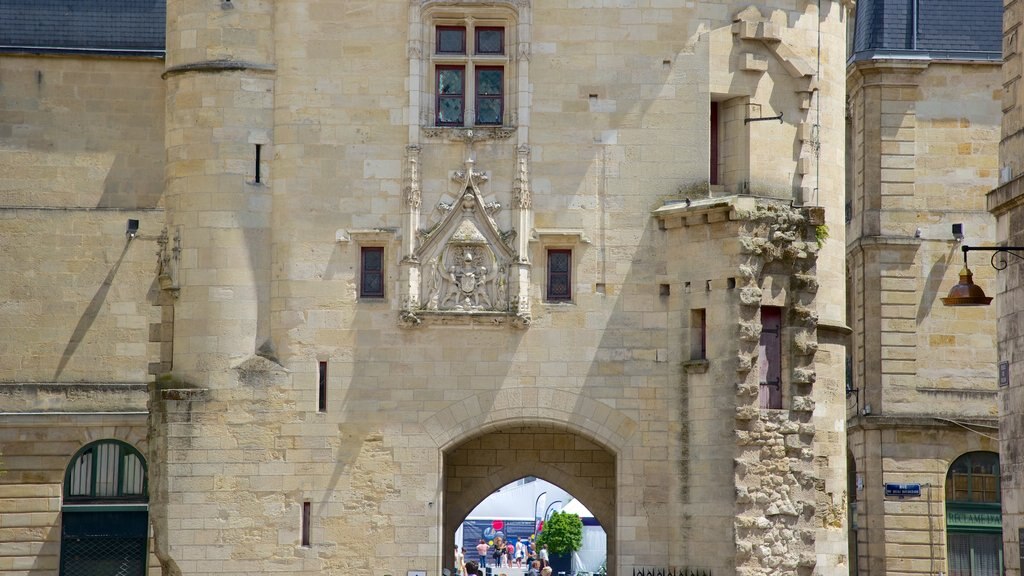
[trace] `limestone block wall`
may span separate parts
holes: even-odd
[[[1020,84],[1022,69],[1020,28],[1024,17],[1024,6],[1013,0],[1006,0],[1004,4],[1003,31],[1003,54],[1001,103],[1002,115],[1001,131],[1002,135],[999,147],[999,168],[1007,171],[1000,179],[1000,183],[1019,178],[1024,171],[1024,135],[1021,130],[1024,126],[1024,111],[1022,111],[1022,93]]]
[[[0,574],[56,574],[60,557],[61,499],[65,469],[78,448],[94,440],[117,438],[147,452],[146,402],[150,363],[158,362],[163,350],[153,326],[161,323],[156,284],[158,237],[163,226],[163,103],[162,63],[156,60],[7,55],[0,59],[0,266],[5,271],[0,280],[0,450]],[[129,242],[125,235],[127,219],[139,220],[139,236]]]
[[[1022,401],[1021,366],[1015,359],[1022,345],[1018,328],[1021,317],[1022,286],[1019,265],[1012,264],[1002,276],[1001,286],[997,288],[995,304],[999,312],[997,340],[999,361],[1008,362],[1009,378],[1008,386],[1002,389],[999,398],[1000,459],[1002,478],[1003,528],[1004,556],[1006,560],[1006,574],[1021,575],[1019,555],[1021,541],[1020,530],[1024,523],[1024,488],[1021,481],[1024,460],[1019,447],[1024,431],[1021,406]],[[1021,191],[1018,181],[1014,181],[993,191],[989,197],[989,209],[997,215],[998,223],[997,237],[1007,245],[1019,247],[1024,240],[1020,227],[1024,224],[1024,213],[1018,208]]]
[[[909,574],[931,574],[948,571],[945,494],[946,475],[951,464],[965,453],[975,451],[997,451],[999,442],[993,436],[971,432],[955,426],[917,426],[899,425],[895,419],[879,421],[877,425],[852,430],[849,445],[858,465],[856,471],[862,489],[857,492],[855,500],[856,522],[858,526],[858,566],[861,574],[878,572]],[[922,497],[901,499],[884,497],[885,483],[921,483]]]
[[[174,282],[181,288],[174,306],[175,328],[174,371],[194,384],[210,385],[211,368],[226,369],[257,353],[272,358],[276,355],[270,341],[270,227],[272,194],[267,160],[272,158],[274,90],[272,4],[264,2],[212,3],[202,7],[189,2],[169,2],[167,20],[166,96],[167,116],[165,139],[167,150],[166,183],[169,228],[181,237],[180,265]]]
[[[691,555],[720,550],[731,559],[721,568],[738,573],[761,574],[782,570],[804,572],[847,563],[838,548],[820,557],[818,550],[842,542],[846,500],[845,487],[834,485],[826,468],[835,465],[846,438],[816,428],[810,417],[816,406],[834,403],[834,376],[825,370],[819,382],[815,363],[821,334],[814,306],[819,287],[814,265],[819,248],[813,232],[824,221],[820,209],[801,211],[762,199],[735,197],[666,206],[658,211],[668,241],[685,247],[688,255],[670,266],[686,280],[679,312],[688,327],[689,360],[684,363],[683,397],[686,460],[681,467],[682,512],[700,518],[707,530],[685,532],[683,538]],[[782,409],[759,408],[760,363],[757,348],[761,333],[761,306],[776,306],[785,311],[781,333]],[[722,530],[733,534],[728,541],[714,538]],[[727,485],[720,482],[723,473],[735,476]],[[702,254],[715,254],[714,262],[701,258]],[[732,503],[723,511],[721,502]]]
[[[157,244],[150,240],[126,241],[126,220],[139,219],[141,234],[158,235],[162,227],[162,86],[159,78],[160,66],[156,61],[4,56],[0,61],[0,166],[0,234],[5,239],[0,264],[8,272],[0,282],[0,327],[0,382],[143,382],[147,376],[147,363],[160,352],[149,345],[149,324],[159,319],[150,302]]]
[[[999,398],[1001,468],[1004,479],[1002,484],[1004,556],[1006,560],[1006,573],[1015,576],[1021,575],[1020,554],[1020,530],[1024,523],[1024,492],[1021,481],[1023,458],[1019,449],[1024,427],[1022,411],[1021,363],[1017,361],[1022,345],[1019,335],[1022,289],[1019,266],[1013,263],[1001,276],[995,302],[999,312],[997,340],[999,361],[1008,362],[1010,380]],[[1024,140],[1020,85],[1021,69],[1021,49],[1020,28],[1024,18],[1024,6],[1021,2],[1009,1],[1004,3],[1003,34],[1003,110],[999,160],[1001,170],[1000,185],[988,195],[987,209],[997,217],[996,239],[1011,246],[1019,246],[1024,240],[1021,231],[1024,224],[1024,213],[1020,208],[1021,190],[1020,177],[1024,160]]]
[[[13,576],[17,574],[56,574],[59,568],[61,532],[60,515],[65,472],[72,458],[81,447],[90,442],[103,439],[117,439],[130,443],[144,453],[147,449],[147,419],[145,411],[145,391],[134,395],[133,407],[124,406],[121,414],[73,414],[57,411],[47,414],[13,409],[4,395],[4,411],[0,416],[0,471],[0,531],[0,574]],[[69,407],[90,410],[89,402],[113,401],[124,392],[113,390],[101,395],[92,390],[90,399],[71,406],[66,400],[61,407],[69,412]],[[160,573],[151,559],[149,576],[156,576]]]
[[[939,413],[991,418],[995,415],[992,320],[995,312],[992,308],[963,309],[945,308],[939,300],[957,280],[964,259],[950,227],[955,223],[963,224],[965,245],[991,244],[995,232],[992,218],[980,211],[984,193],[997,183],[996,139],[998,70],[991,64],[923,63],[856,63],[850,72],[853,136],[850,160],[853,165],[852,218],[848,228],[853,298],[854,387],[860,389],[859,409],[876,413]],[[983,254],[971,260],[977,284],[989,286],[996,277]]]
[[[448,458],[479,437],[556,429],[602,447],[599,478],[615,477],[610,574],[641,566],[690,566],[727,574],[735,570],[733,455],[717,448],[736,445],[733,404],[734,354],[729,351],[687,406],[682,397],[684,330],[679,302],[696,270],[740,253],[735,228],[709,226],[709,250],[688,269],[676,265],[684,244],[668,243],[651,211],[688,189],[707,189],[711,58],[732,57],[712,50],[711,30],[779,59],[762,39],[742,39],[732,33],[732,20],[746,7],[725,1],[651,8],[557,3],[493,2],[485,8],[506,14],[518,40],[507,56],[518,78],[509,126],[481,131],[437,129],[421,111],[432,54],[410,34],[444,2],[382,1],[351,9],[326,1],[274,5],[270,22],[266,3],[236,0],[229,17],[182,1],[169,9],[169,38],[185,38],[205,21],[212,31],[196,33],[196,49],[168,40],[168,220],[183,228],[181,292],[175,307],[174,364],[153,395],[154,525],[159,559],[169,574],[249,574],[261,570],[385,575],[441,568],[453,518],[480,494],[449,491]],[[433,321],[403,322],[415,284],[419,241],[467,180],[477,184],[499,230],[513,234],[518,306],[531,314],[517,325],[500,314],[437,314]],[[820,26],[827,40],[821,77],[821,182],[842,180],[838,127],[823,119],[840,109],[842,32],[839,3],[775,8],[770,18],[786,20],[785,39],[806,61]],[[761,141],[759,170],[784,174],[778,198],[821,203],[838,239],[841,189],[831,185],[805,196],[793,175],[812,147],[791,123]],[[843,324],[842,241],[821,251],[818,273],[829,288],[810,312]],[[842,441],[825,434],[810,441],[825,498],[842,500]],[[544,272],[549,248],[572,250],[571,302],[547,302]],[[813,425],[835,431],[832,385],[841,379],[841,360],[826,353],[815,368],[823,383]],[[384,247],[385,296],[359,297],[360,250]],[[842,531],[830,526],[814,533],[817,567],[827,574],[841,571]],[[254,189],[244,178],[256,129],[266,133],[268,186]],[[796,111],[803,102],[788,79],[785,93],[751,80],[747,97]],[[241,37],[235,58],[267,58],[193,70],[208,54],[229,54],[228,31]],[[518,470],[525,475],[553,466],[546,456],[526,453]],[[309,545],[302,544],[301,516],[306,502],[312,512]],[[704,491],[701,500],[686,500],[683,488],[693,479]],[[587,466],[570,463],[561,471],[579,480]],[[772,64],[766,73],[793,76],[784,64]],[[772,147],[795,153],[769,159]],[[327,397],[318,388],[324,362]]]

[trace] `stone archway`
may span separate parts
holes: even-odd
[[[455,531],[469,512],[486,497],[506,484],[527,476],[535,476],[557,485],[575,496],[593,513],[607,534],[609,575],[614,571],[616,552],[616,494],[617,490],[616,455],[606,447],[566,427],[550,424],[527,424],[519,423],[485,430],[443,451],[443,536],[444,566],[450,566]]]

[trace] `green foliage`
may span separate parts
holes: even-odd
[[[543,529],[537,537],[537,548],[546,544],[550,553],[558,555],[569,554],[579,549],[582,545],[582,537],[583,525],[579,516],[571,513],[554,512],[544,524]]]
[[[828,226],[823,224],[815,227],[815,234],[817,243],[819,247],[822,247],[825,242],[829,237],[829,231]]]

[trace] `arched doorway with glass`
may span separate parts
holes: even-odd
[[[65,475],[62,506],[60,576],[143,576],[146,571],[148,527],[148,487],[146,462],[139,451],[125,442],[111,439],[93,442],[80,449],[71,460]]]
[[[955,460],[947,471],[945,495],[946,501],[947,552],[950,576],[1003,576],[999,455],[993,452],[978,451],[964,454]]]

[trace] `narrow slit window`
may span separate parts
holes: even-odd
[[[261,165],[261,145],[256,143],[255,148],[255,164],[254,179],[255,183],[261,183],[260,163]]]
[[[384,259],[383,247],[363,247],[361,250],[361,267],[360,290],[360,297],[367,298],[384,298],[383,257]]]
[[[309,547],[311,541],[310,537],[311,519],[311,503],[307,501],[302,503],[301,534],[301,545],[304,547]]]
[[[327,408],[327,361],[320,361],[318,364],[318,412],[325,412]]]
[[[691,322],[690,326],[691,342],[690,358],[693,360],[702,360],[707,358],[707,321],[705,309],[693,309],[691,312]]]
[[[719,145],[719,107],[717,102],[710,102],[710,154],[709,185],[716,185],[720,184],[719,172],[720,170]]]

